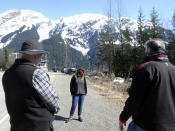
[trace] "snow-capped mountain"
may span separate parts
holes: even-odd
[[[21,32],[31,29],[34,25],[35,26],[38,28],[37,30],[40,37],[40,40],[46,39],[50,37],[49,35],[49,31],[53,29],[55,25],[54,21],[50,20],[41,14],[30,10],[9,10],[2,14],[0,14],[0,29],[1,27],[0,34],[0,40],[5,36],[15,31],[20,29],[20,28],[24,26],[26,27],[22,29]],[[8,41],[4,43],[0,42],[0,46],[1,48],[4,46],[8,45],[13,38],[14,38],[16,34],[14,34]]]
[[[27,30],[29,30],[35,27],[39,36],[39,41],[41,41],[50,38],[52,35],[61,34],[62,38],[64,39],[64,43],[69,45],[77,50],[81,51],[84,55],[88,53],[90,43],[89,41],[94,34],[95,32],[99,32],[102,30],[108,19],[106,16],[95,14],[87,14],[77,15],[69,17],[65,17],[58,19],[60,20],[54,21],[50,20],[41,14],[40,13],[29,10],[9,10],[2,14],[0,14],[0,48],[6,46],[12,42],[17,36],[17,34],[19,34]],[[136,31],[137,29],[137,22],[138,21],[127,18],[123,18],[121,19],[122,25],[122,29],[123,29],[127,27],[132,31]],[[117,22],[115,19],[115,24],[116,26],[114,27],[116,32],[118,31],[117,26]]]

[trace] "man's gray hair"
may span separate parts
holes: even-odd
[[[145,45],[146,46],[148,47],[146,48],[151,48],[152,51],[156,51],[160,48],[164,50],[165,50],[165,42],[161,39],[157,38],[153,38],[155,39],[148,40]]]

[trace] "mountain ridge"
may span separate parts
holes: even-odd
[[[19,34],[27,30],[31,30],[34,26],[39,36],[39,41],[42,41],[49,38],[54,35],[61,34],[65,44],[68,44],[73,48],[79,51],[81,51],[83,55],[86,55],[90,48],[89,48],[92,43],[89,43],[89,42],[91,38],[95,33],[96,32],[100,32],[103,28],[105,24],[107,24],[108,17],[103,15],[97,14],[92,14],[88,13],[84,14],[76,15],[68,17],[63,17],[55,21],[49,19],[40,13],[30,10],[17,10],[13,9],[15,10],[9,10],[2,14],[0,14],[0,25],[1,29],[0,34],[0,48],[1,48],[10,44],[15,39],[17,35],[16,30]],[[129,28],[133,31],[137,30],[137,20],[134,20],[129,18],[123,17],[122,19],[121,17],[122,23],[122,28],[131,27]],[[115,30],[118,31],[117,26],[117,20],[115,20]],[[3,41],[5,36],[6,40],[7,41]]]

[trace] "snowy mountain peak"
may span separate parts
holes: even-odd
[[[106,16],[97,14],[91,14],[87,13],[87,14],[76,15],[68,17],[63,17],[58,20],[57,23],[63,24],[64,22],[64,26],[73,26],[71,27],[75,26],[78,26],[84,24],[94,24],[98,22],[103,21],[103,23],[106,22],[107,18]]]
[[[5,36],[10,33],[20,29],[21,27],[25,26],[25,27],[22,31],[28,30],[32,28],[33,26],[37,26],[38,28],[38,30],[37,30],[41,40],[49,38],[49,31],[54,28],[55,24],[54,22],[50,20],[40,13],[30,10],[19,10],[13,9],[15,10],[9,10],[2,14],[0,14],[0,28],[1,26],[0,35],[0,44],[1,48],[3,44],[3,46],[5,45],[2,43],[1,42],[2,37]],[[8,43],[8,42],[4,44],[7,45]]]
[[[30,10],[17,10],[13,9],[15,10],[11,10],[4,12],[6,13],[1,14],[0,17],[1,18],[0,21],[0,25],[4,24],[4,23],[9,21],[12,22],[10,21],[15,21],[16,19],[16,22],[27,21],[28,23],[30,19],[31,20],[30,23],[33,23],[37,21],[35,20],[46,21],[50,20],[41,14],[37,12]]]
[[[98,14],[94,14],[86,13],[87,14],[76,15],[68,17],[64,17],[62,18],[66,21],[67,20],[68,21],[73,20],[73,22],[77,21],[78,20],[80,22],[86,22],[90,20],[106,19],[107,17],[103,15]]]
[[[64,17],[60,19],[60,20],[56,22],[59,23],[54,29],[53,32],[60,33],[61,33],[62,37],[65,41],[65,43],[70,45],[71,47],[81,51],[84,55],[88,52],[89,48],[89,44],[88,42],[89,40],[95,32],[96,31],[101,31],[101,30],[106,23],[108,18],[106,16],[95,14],[90,14],[86,13],[88,14],[75,15],[70,17]],[[71,40],[71,44],[70,42]]]

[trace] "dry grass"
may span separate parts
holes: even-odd
[[[121,111],[128,96],[128,90],[130,86],[131,82],[119,83],[115,82],[114,84],[113,79],[111,79],[106,76],[87,75],[87,78],[91,87],[99,91],[100,95],[105,97],[104,98],[108,101],[106,102],[110,103],[115,108],[116,108],[119,113]]]

